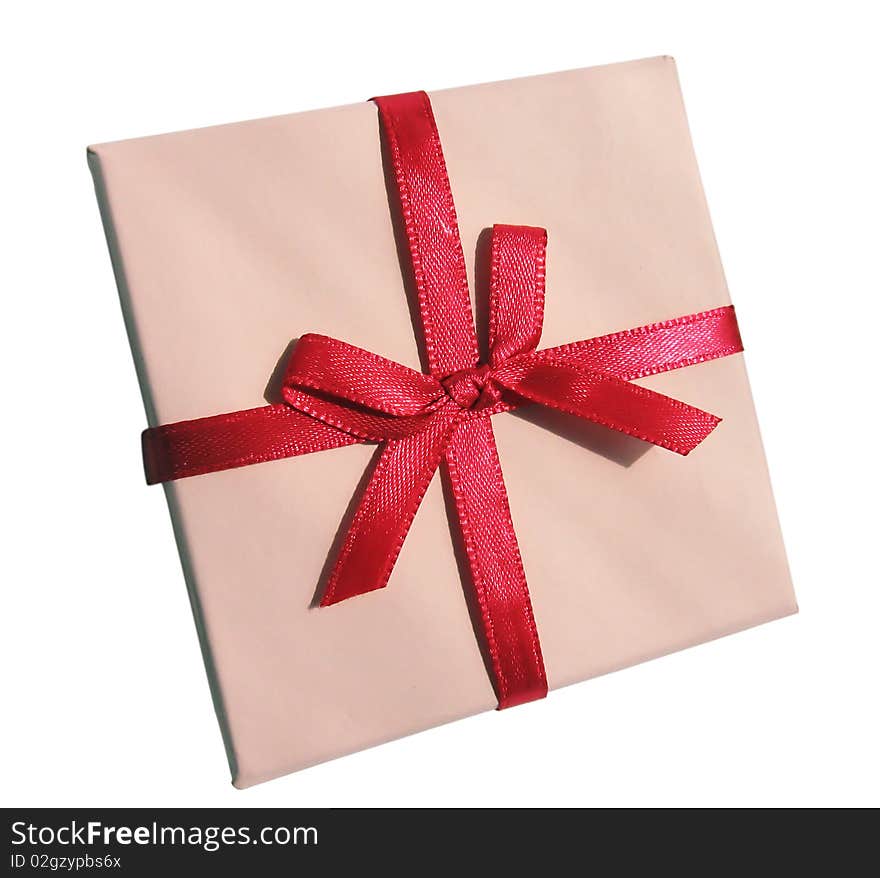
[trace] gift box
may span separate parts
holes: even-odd
[[[733,313],[697,169],[673,59],[659,58],[436,92],[398,95],[361,104],[92,146],[88,153],[150,429],[143,434],[147,477],[164,485],[234,783],[243,787],[481,711],[533,701],[549,691],[797,612]]]

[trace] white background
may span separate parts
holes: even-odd
[[[0,54],[2,347],[2,668],[2,805],[878,805],[878,643],[880,639],[880,577],[877,572],[878,310],[878,33],[867,3],[528,2],[282,3],[91,2],[31,3],[4,10]],[[661,54],[675,55],[722,256],[747,342],[749,368],[802,614],[727,639],[558,692],[543,702],[467,720],[239,793],[231,788],[162,493],[143,485],[138,438],[144,418],[85,158],[85,144],[363,100],[374,94],[462,85]]]

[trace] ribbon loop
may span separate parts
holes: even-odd
[[[352,436],[364,441],[378,442],[406,438],[427,429],[441,409],[432,410],[409,416],[396,416],[370,410],[343,397],[334,398],[309,390],[304,390],[292,385],[286,385],[283,391],[285,402],[292,408]]]
[[[544,229],[523,226],[495,225],[492,230],[491,243],[489,305],[489,362],[493,368],[517,356],[533,352],[539,343],[543,324],[547,234]]]
[[[362,349],[326,336],[308,334],[301,338],[291,354],[282,387],[283,399],[292,408],[359,438],[374,441],[403,439],[427,429],[438,412],[450,403],[440,383],[432,376],[421,373]]]
[[[286,397],[289,390],[311,390],[343,399],[351,403],[386,414],[405,417],[429,412],[439,405],[443,397],[443,389],[435,378],[344,342],[321,335],[309,334],[301,337],[290,357],[285,374],[283,392]]]

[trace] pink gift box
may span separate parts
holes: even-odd
[[[93,146],[88,152],[150,426],[274,403],[274,375],[292,340],[307,332],[329,334],[419,370],[419,356],[398,257],[374,104],[356,105]],[[339,524],[375,451],[368,445],[353,446],[183,479],[165,486],[234,782],[245,786],[497,706],[463,591],[440,479],[432,481],[387,588],[323,609],[314,600]],[[687,459],[595,425],[531,408],[492,418],[551,690],[797,612],[743,360],[738,354],[636,382],[721,416],[724,421]],[[673,60],[660,58],[430,93],[458,211],[472,292],[477,242],[496,221],[542,226],[549,232],[543,348],[730,304],[687,127]]]

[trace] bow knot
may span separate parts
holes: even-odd
[[[494,379],[492,368],[487,364],[481,364],[475,368],[462,370],[447,377],[441,383],[449,397],[463,410],[488,414],[487,410],[500,401],[503,390]]]

